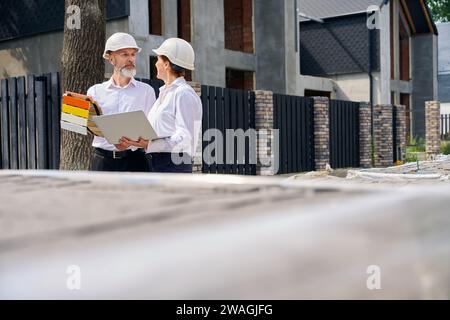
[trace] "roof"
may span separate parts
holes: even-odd
[[[383,0],[341,0],[337,1],[335,0],[299,0],[299,11],[304,14],[311,17],[318,18],[328,18],[333,17],[353,14],[367,12],[368,7],[372,5],[380,6]],[[303,18],[301,21],[308,20]]]
[[[366,13],[368,8],[373,5],[376,6],[381,7],[384,2],[388,4],[390,0],[312,0],[299,0],[299,12],[309,17],[323,19]],[[431,12],[426,0],[402,0],[401,3],[404,8],[407,12],[408,22],[412,28],[414,34],[419,33],[433,33],[437,35],[438,33],[436,26],[432,18]],[[300,17],[300,22],[311,21],[304,17]]]

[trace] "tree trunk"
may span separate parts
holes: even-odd
[[[86,94],[88,87],[104,81],[105,64],[102,56],[104,48],[106,28],[105,21],[105,0],[65,0],[65,5],[66,19],[64,27],[64,36],[62,53],[61,68],[62,88],[63,92],[70,91]],[[65,130],[61,130],[61,149],[60,170],[89,170],[92,153],[92,135],[86,136],[70,132]],[[68,24],[68,20],[73,21],[76,19],[76,11],[72,11],[67,12],[69,6],[75,6],[79,7],[79,20],[81,23],[78,28],[72,24]]]

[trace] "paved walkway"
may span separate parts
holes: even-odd
[[[83,298],[218,299],[383,298],[450,298],[450,213],[450,187],[447,183],[405,184],[400,188],[391,183],[367,183],[365,178],[296,179],[207,175],[104,174],[90,172],[0,171],[0,298]],[[69,290],[67,268],[72,265],[80,266],[81,274],[81,290]],[[368,267],[376,265],[381,272],[381,290],[368,290]]]

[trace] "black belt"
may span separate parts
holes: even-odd
[[[118,151],[110,151],[99,148],[95,148],[95,153],[108,158],[117,159],[123,159],[131,155],[144,154],[144,153],[143,149],[138,149],[135,151],[130,150]]]

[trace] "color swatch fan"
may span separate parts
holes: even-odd
[[[61,128],[70,131],[85,135],[86,135],[90,132],[95,135],[103,137],[103,134],[92,119],[93,116],[102,115],[102,111],[98,104],[87,96],[81,94],[70,92],[66,92],[63,96],[62,100],[61,117]]]

